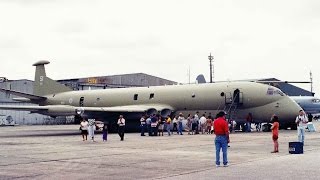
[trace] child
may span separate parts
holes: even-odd
[[[102,136],[103,141],[107,141],[108,130],[108,126],[107,123],[104,123],[103,130],[102,128],[103,134],[103,138]]]
[[[279,124],[278,116],[273,116],[272,120],[273,122],[273,124],[271,128],[272,132],[272,137],[274,144],[274,151],[270,152],[273,153],[277,153],[279,152],[278,147],[279,146],[278,141]]]

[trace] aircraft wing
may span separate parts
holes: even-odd
[[[0,87],[0,92],[8,93],[11,94],[22,97],[27,98],[33,101],[41,101],[46,99],[46,97],[39,96],[31,94],[21,92],[10,90],[5,89],[1,88]]]
[[[148,114],[155,114],[159,112],[164,115],[168,113],[170,113],[175,110],[171,106],[159,104],[148,104],[144,105],[131,105],[123,106],[101,107],[78,107],[67,105],[57,105],[35,106],[22,106],[4,105],[0,105],[0,109],[14,110],[23,111],[30,111],[34,113],[38,113],[42,114],[55,116],[72,115],[80,114],[94,112],[119,113],[123,112],[125,113],[138,112],[145,112]]]
[[[144,104],[140,105],[130,105],[122,106],[102,107],[77,107],[75,111],[76,111],[77,114],[88,113],[93,112],[97,112],[116,113],[145,113],[149,115],[156,114],[158,114],[158,112],[163,116],[165,116],[169,114],[171,114],[171,112],[175,110],[174,108],[168,105],[158,104]]]

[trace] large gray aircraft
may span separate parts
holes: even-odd
[[[294,100],[302,107],[305,112],[309,114],[309,113],[315,115],[319,115],[320,113],[320,99],[316,97],[312,96],[289,96]]]
[[[47,77],[44,65],[49,64],[49,61],[40,61],[32,65],[36,67],[34,86],[34,93],[30,94],[4,89],[0,89],[0,91],[9,93],[22,97],[13,99],[17,101],[33,103],[38,105],[30,106],[9,106],[1,105],[0,109],[20,110],[52,116],[52,117],[59,116],[80,115],[90,118],[97,118],[103,121],[108,121],[112,124],[116,121],[117,117],[121,114],[125,116],[127,120],[127,127],[135,129],[139,128],[139,119],[142,114],[159,114],[164,117],[168,115],[174,115],[182,113],[186,116],[188,114],[195,114],[196,110],[201,114],[214,115],[219,111],[223,110],[229,113],[230,118],[236,120],[238,124],[243,123],[248,113],[252,113],[255,122],[268,122],[273,114],[277,114],[280,119],[280,123],[282,127],[294,127],[294,120],[299,110],[301,109],[299,105],[286,95],[279,89],[275,87],[253,82],[229,82],[198,84],[145,87],[92,90],[73,91],[67,87]]]

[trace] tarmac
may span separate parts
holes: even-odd
[[[228,151],[229,167],[215,167],[214,135],[187,135],[186,131],[183,136],[175,134],[169,137],[166,132],[163,136],[157,137],[141,136],[137,133],[125,133],[125,141],[120,141],[118,134],[109,134],[107,143],[102,141],[102,134],[95,134],[96,142],[82,141],[78,125],[59,125],[55,126],[26,126],[0,127],[0,180],[23,179],[66,179],[70,180],[77,179],[83,180],[92,179],[124,180],[131,179],[155,179],[178,180],[199,179],[203,180],[210,179],[309,179],[320,179],[318,170],[320,162],[320,132],[306,132],[304,154],[289,154],[288,149],[288,143],[297,140],[297,132],[293,130],[281,130],[279,136],[279,153],[270,153],[273,149],[273,143],[271,137],[271,132],[255,132],[247,133],[237,132],[230,135],[231,142]],[[320,130],[320,122],[314,122],[316,129]]]

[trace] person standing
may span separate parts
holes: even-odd
[[[118,125],[118,133],[120,137],[120,140],[123,141],[124,139],[125,124],[125,118],[124,120],[123,115],[120,115],[117,123]]]
[[[107,141],[108,131],[108,124],[106,121],[103,126],[102,133],[103,131],[103,136],[102,137],[103,141]]]
[[[195,124],[194,123],[195,127],[195,134],[199,134],[199,113],[198,110],[194,116],[194,120]]]
[[[188,135],[190,135],[192,130],[192,125],[191,114],[188,114],[187,120],[187,124],[186,125],[188,129]]]
[[[214,123],[214,132],[216,136],[215,138],[216,156],[216,167],[220,167],[220,152],[222,148],[223,158],[223,163],[224,167],[227,167],[228,165],[227,152],[228,143],[230,142],[229,137],[229,133],[228,124],[226,120],[226,114],[224,111],[220,111],[217,115],[216,118],[213,123]]]
[[[252,113],[248,113],[247,117],[246,118],[246,132],[251,132],[251,124],[253,120],[253,118]]]
[[[206,121],[206,130],[207,134],[211,134],[211,129],[212,121],[212,117],[210,116],[209,115]]]
[[[270,152],[273,153],[278,153],[279,151],[278,137],[279,133],[279,121],[278,116],[273,116],[272,120],[273,124],[271,127],[272,133],[272,137],[274,144],[274,151]]]
[[[303,110],[301,110],[300,109],[299,114],[296,118],[297,127],[298,135],[298,141],[302,143],[304,146],[305,130],[306,125],[308,122],[308,120]]]
[[[178,121],[176,116],[175,115],[172,121],[173,121],[173,132],[177,132],[178,135],[179,133],[177,128],[178,124],[177,121],[178,123]]]
[[[157,131],[158,123],[158,119],[156,115],[154,114],[151,118],[151,135],[153,136],[157,136]]]
[[[158,120],[158,133],[159,137],[161,134],[163,136],[164,127],[165,121],[165,119],[160,116],[162,115],[159,115]]]
[[[81,136],[82,134],[83,141],[87,140],[88,130],[87,132],[88,128],[88,122],[83,118],[80,124]]]
[[[141,136],[145,136],[144,131],[145,133],[146,123],[146,119],[144,115],[143,115],[140,120],[141,126],[140,125],[141,129]]]
[[[152,136],[151,122],[151,118],[149,115],[146,120],[148,135],[151,136]]]
[[[91,118],[92,119],[88,119],[88,129],[89,137],[91,138],[92,142],[95,142],[94,138],[95,124],[96,126],[95,121],[95,119]]]
[[[172,135],[171,134],[170,130],[171,128],[171,119],[169,114],[166,119],[166,129],[168,133],[168,136]]]
[[[180,113],[178,119],[178,134],[183,135],[182,130],[183,132],[183,127],[182,123],[184,119],[183,115],[184,114]]]
[[[204,134],[206,129],[206,122],[207,120],[204,113],[199,120],[200,128],[200,129],[201,134]]]

